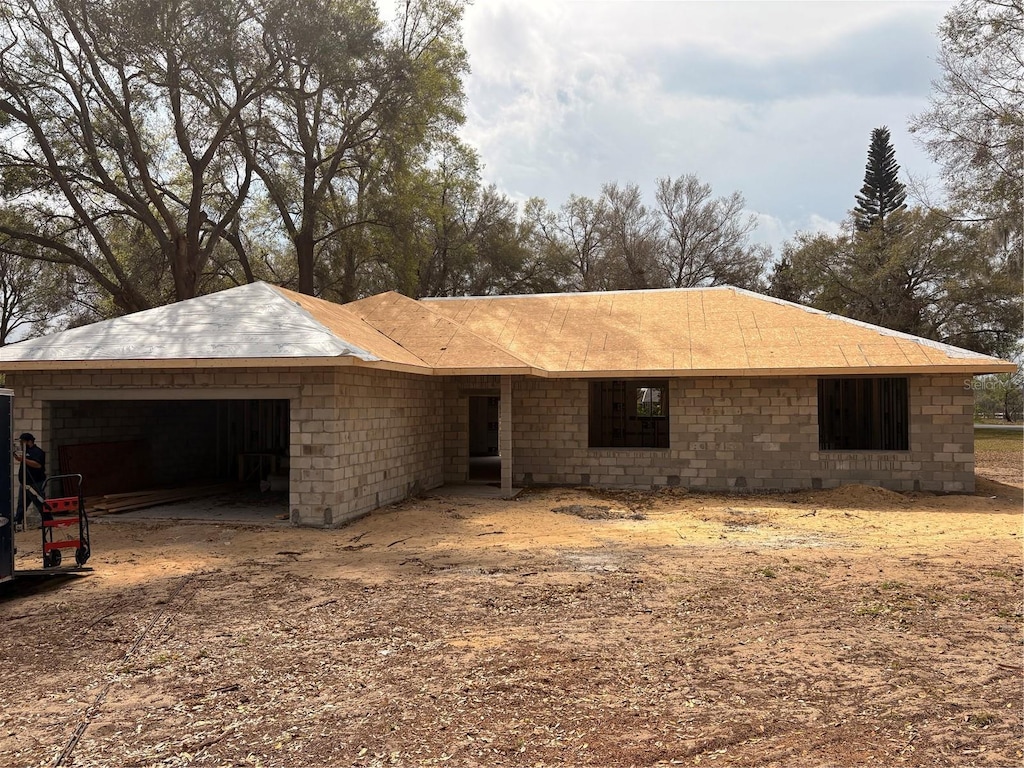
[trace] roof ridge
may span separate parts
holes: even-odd
[[[404,300],[412,302],[426,311],[432,316],[457,328],[461,331],[468,334],[489,348],[506,355],[521,363],[525,367],[535,370],[543,370],[524,360],[518,355],[466,327],[463,323],[458,322],[438,312],[422,303],[423,299],[413,299],[397,291],[391,290],[369,297],[364,298],[369,299],[392,293]],[[413,354],[407,347],[384,331],[371,324],[367,323],[379,333]]]
[[[279,286],[269,285],[273,289],[280,292],[282,296],[295,302],[298,307],[312,319],[331,333],[336,335],[334,331],[326,326],[304,308],[295,297],[299,297],[303,300],[309,300],[329,306],[334,311],[341,310],[354,321],[365,327],[370,331],[386,339],[402,349],[426,368],[434,368],[426,362],[421,357],[386,333],[370,323],[343,304],[332,302],[328,300],[294,291]],[[381,360],[376,355],[366,352],[376,360]]]
[[[525,294],[501,294],[477,296],[450,296],[424,297],[415,300],[419,302],[439,301],[490,300],[585,296],[596,296],[630,294],[647,294],[677,292],[694,292],[727,290],[735,288],[730,285],[719,285],[717,286],[669,288],[633,289],[623,289],[600,291],[584,291],[556,292]]]
[[[303,294],[263,281],[257,281],[253,284],[264,285],[286,300],[290,301],[310,320],[338,339],[359,352],[361,356],[365,355],[368,361],[381,361],[381,358],[369,351],[360,347],[349,341],[341,339],[334,330],[324,324],[292,296],[299,296],[319,302],[323,302],[341,308],[342,306],[316,297]],[[352,315],[353,319],[362,323],[362,319],[346,310],[346,314]]]

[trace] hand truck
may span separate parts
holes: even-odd
[[[42,513],[42,548],[44,569],[60,567],[63,549],[75,549],[75,562],[79,567],[84,566],[90,555],[89,526],[82,491],[82,474],[62,474],[46,479]],[[57,490],[61,496],[51,496],[50,490]],[[77,532],[72,529],[77,525]]]

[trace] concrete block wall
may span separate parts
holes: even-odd
[[[430,377],[363,369],[339,368],[322,384],[303,385],[302,403],[291,411],[291,496],[301,502],[292,508],[292,521],[313,526],[334,527],[383,505],[443,484],[443,382]]]
[[[973,394],[962,376],[910,376],[910,451],[900,452],[819,452],[815,378],[683,378],[669,380],[670,449],[588,449],[588,381],[516,377],[511,380],[511,408],[501,427],[511,421],[512,482],[517,485],[564,484],[612,487],[683,485],[695,488],[749,490],[830,487],[855,481],[901,490],[973,491]],[[124,389],[151,399],[216,399],[218,392],[254,399],[288,397],[290,405],[290,445],[289,506],[294,523],[333,527],[377,507],[446,482],[465,482],[468,462],[468,396],[502,392],[501,376],[439,378],[344,366],[340,368],[225,369],[51,372],[8,374],[7,385],[15,391],[14,434],[31,430],[49,452],[55,420],[64,417],[55,402],[84,400],[83,391],[115,400]],[[102,434],[112,425],[90,424],[90,434]],[[124,439],[127,425],[108,433]]]
[[[578,484],[602,487],[643,487],[680,485],[695,488],[746,491],[833,487],[846,483],[865,483],[897,490],[973,491],[973,395],[960,376],[917,376],[909,379],[910,451],[900,452],[863,451],[827,452],[818,450],[817,385],[816,378],[729,378],[673,379],[669,380],[670,445],[668,449],[588,448],[588,382],[579,380],[517,378],[514,382],[512,414],[514,451],[513,476],[514,484]]]
[[[82,371],[7,374],[6,386],[15,391],[14,432],[33,431],[43,448],[50,451],[54,418],[63,418],[53,403],[83,399],[82,392],[116,401],[120,391],[128,389],[149,399],[216,399],[219,392],[249,398],[288,396],[290,416],[289,508],[294,523],[316,526],[336,526],[375,507],[404,498],[408,494],[443,483],[443,411],[442,382],[429,377],[347,368],[310,368]],[[90,435],[123,436],[109,425],[90,424]]]
[[[6,386],[14,391],[14,432],[32,431],[47,452],[51,475],[57,466],[55,434],[66,442],[94,442],[154,437],[143,433],[135,416],[145,407],[152,416],[152,403],[140,404],[139,399],[181,401],[183,405],[199,405],[188,401],[218,398],[218,394],[230,389],[233,397],[260,399],[271,390],[275,398],[286,392],[292,412],[301,405],[303,388],[334,374],[330,369],[280,368],[276,369],[172,369],[165,370],[123,369],[96,371],[28,372],[6,374]],[[187,482],[194,479],[184,465],[175,461],[165,474],[153,477],[154,486],[169,482]],[[174,440],[183,440],[190,424],[196,431],[193,436],[203,434],[209,425],[199,423],[199,416],[195,415],[176,422]],[[196,413],[195,407],[177,408],[170,402],[166,418],[174,418],[175,413]],[[290,487],[290,509],[303,508],[308,501],[296,496]],[[131,397],[119,399],[119,393],[131,390]],[[88,413],[76,412],[75,408],[87,409]]]

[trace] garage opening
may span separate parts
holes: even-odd
[[[50,402],[50,443],[48,447],[48,473],[82,473],[84,494],[91,498],[165,489],[171,491],[191,488],[223,486],[223,493],[233,490],[249,495],[270,494],[283,495],[282,506],[287,504],[289,441],[289,401],[285,399],[207,400],[76,400]]]

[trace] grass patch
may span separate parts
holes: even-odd
[[[873,602],[859,605],[855,610],[855,614],[861,616],[876,616],[890,613],[889,607],[877,602]]]
[[[966,721],[972,725],[983,728],[985,728],[999,721],[999,718],[993,714],[988,712],[972,713],[966,717]]]
[[[1024,451],[1024,433],[1015,431],[984,429],[975,429],[975,451],[981,450],[995,452],[1021,455]]]

